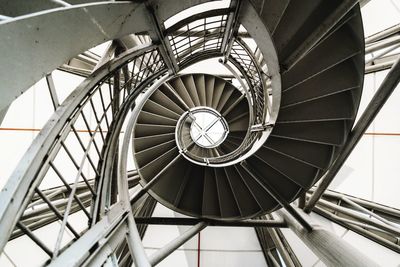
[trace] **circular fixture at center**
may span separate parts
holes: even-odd
[[[194,109],[189,112],[189,116],[191,117],[192,121],[190,128],[190,136],[194,143],[201,147],[206,148],[214,148],[219,146],[226,138],[229,131],[228,125],[224,118],[215,110],[211,108],[207,107],[200,107]]]

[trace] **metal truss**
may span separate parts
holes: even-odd
[[[366,237],[400,254],[400,210],[369,201],[357,198],[332,191],[326,191],[318,202],[314,210],[315,212],[340,225],[348,229]]]

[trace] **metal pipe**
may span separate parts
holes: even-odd
[[[378,215],[373,212],[372,212],[358,204],[345,197],[342,197],[341,200],[345,202],[359,210],[365,213],[384,223],[400,230],[398,224],[393,223]]]
[[[339,220],[335,215],[322,209],[318,207],[315,207],[315,212],[328,219],[346,228],[367,238],[373,241],[394,251],[398,253],[400,253],[400,246],[397,245],[380,236],[377,235],[367,230],[366,230],[359,226],[349,224]]]
[[[289,227],[320,259],[323,262],[328,266],[334,267],[339,266],[366,267],[379,266],[376,263],[369,259],[346,241],[340,238],[340,237],[321,226],[311,221],[310,217],[308,218],[313,227],[313,231],[309,232],[290,216],[288,212],[284,210],[278,210],[276,213],[288,223]]]
[[[365,52],[366,54],[371,53],[384,48],[394,45],[398,44],[400,41],[400,35],[397,35],[383,40],[382,41],[375,44],[370,45],[365,48]]]
[[[377,59],[378,59],[387,54],[395,50],[400,47],[400,43],[396,45],[395,45],[388,49],[374,56],[370,59],[365,61],[365,65],[369,64],[370,63],[371,63]]]
[[[381,40],[399,32],[400,32],[400,24],[398,24],[391,27],[379,32],[365,38],[365,44],[367,45],[377,41]]]
[[[276,230],[271,228],[269,229],[268,230],[269,234],[275,245],[280,255],[284,262],[287,267],[293,267],[297,266],[293,263],[292,259],[289,254],[281,240]]]
[[[195,225],[201,222],[205,222],[209,226],[225,226],[230,227],[228,226],[237,227],[269,227],[273,228],[278,227],[287,227],[287,224],[282,220],[269,220],[257,219],[237,221],[224,221],[208,219],[190,218],[185,218],[163,217],[136,217],[135,220],[137,224],[142,224],[165,225]]]
[[[331,197],[333,197],[339,199],[342,197],[345,197],[358,204],[370,209],[372,209],[381,213],[384,213],[388,215],[396,217],[400,219],[400,210],[370,201],[369,201],[359,198],[336,192],[331,190],[326,190],[328,191],[324,192],[324,196]],[[315,189],[311,187],[310,191],[315,191]]]
[[[398,236],[400,236],[400,230],[396,227],[386,225],[378,221],[374,221],[369,218],[350,209],[345,208],[334,204],[328,201],[321,199],[320,199],[318,203],[318,205],[320,205],[324,206],[351,217],[360,221],[376,227],[392,234]]]
[[[396,62],[395,60],[391,61],[378,64],[367,66],[365,68],[365,74],[367,74],[381,71],[389,69],[391,69]]]
[[[385,78],[380,87],[357,122],[349,136],[347,141],[338,157],[329,169],[327,173],[320,183],[308,202],[304,210],[309,213],[316,204],[324,192],[328,187],[354,148],[378,113],[400,81],[400,60],[399,58]]]
[[[151,266],[154,266],[160,262],[164,259],[183,244],[207,226],[208,225],[204,222],[200,222],[194,226],[189,229],[181,235],[172,241],[164,247],[160,249],[149,257]]]

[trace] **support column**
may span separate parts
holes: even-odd
[[[288,223],[289,227],[327,266],[337,267],[340,266],[365,267],[375,267],[379,266],[365,255],[361,253],[355,248],[347,242],[335,234],[321,226],[313,222],[309,215],[307,221],[311,222],[313,229],[310,233],[295,220],[291,217],[287,211],[280,209],[282,210],[275,212]],[[303,213],[303,217],[307,215]]]

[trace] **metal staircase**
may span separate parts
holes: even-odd
[[[147,194],[162,204],[183,214],[215,222],[251,219],[270,213],[284,207],[309,230],[310,225],[289,205],[306,192],[319,180],[339,154],[353,126],[361,96],[364,71],[364,40],[360,9],[355,1],[300,1],[294,0],[232,1],[225,8],[213,8],[184,18],[167,27],[165,21],[193,5],[209,1],[188,1],[181,5],[172,0],[141,3],[120,3],[64,5],[65,12],[53,10],[31,15],[43,19],[59,14],[62,21],[75,12],[93,12],[92,22],[101,23],[103,16],[114,16],[107,13],[94,13],[111,7],[118,14],[132,10],[120,24],[122,30],[102,25],[107,38],[90,37],[90,46],[109,39],[116,40],[92,73],[61,105],[55,105],[55,112],[32,145],[0,195],[1,206],[0,211],[0,251],[15,238],[25,234],[42,252],[45,264],[58,265],[103,264],[112,254],[123,267],[133,262],[141,266],[146,258],[140,248],[132,207]],[[231,74],[229,78],[203,73],[182,74],[181,70],[209,58],[218,58]],[[58,221],[62,224],[54,249],[43,243],[36,231]],[[128,178],[126,167],[130,141],[141,187]],[[43,74],[64,63],[64,55],[52,59],[40,68]],[[76,171],[73,179],[65,176],[60,160],[66,158]],[[85,227],[79,230],[70,221],[70,214],[83,213]],[[67,144],[74,137],[82,151],[74,156]],[[61,180],[60,187],[49,189],[44,186],[51,179]],[[80,42],[66,52],[72,57],[76,51],[85,52]],[[41,79],[41,74],[37,73],[19,85]],[[160,255],[150,256],[150,263],[155,264],[163,259]],[[83,138],[77,127],[86,126],[87,137]],[[90,167],[94,177],[87,177],[82,169]],[[5,21],[1,28],[26,19]],[[34,208],[42,208],[46,213],[31,213]],[[68,230],[73,236],[68,240],[62,234]],[[94,115],[94,125],[88,122],[89,113]],[[79,25],[71,24],[69,30],[79,29]],[[47,78],[51,90],[51,73]],[[45,29],[44,38],[52,32]],[[125,140],[118,140],[122,131]],[[195,228],[199,231],[204,228],[203,224]],[[53,204],[63,198],[63,204]],[[111,247],[104,247],[108,241]]]

